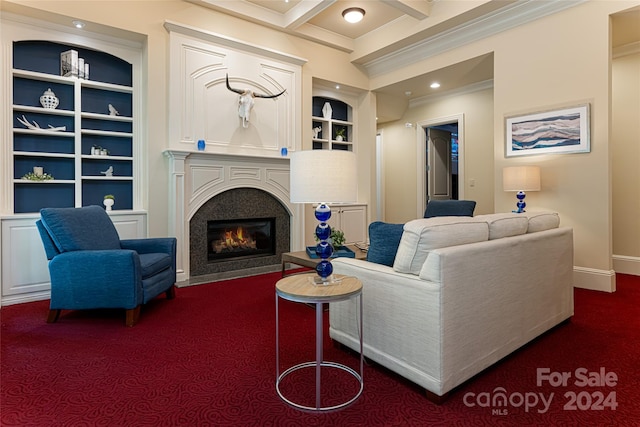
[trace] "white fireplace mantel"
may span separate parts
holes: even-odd
[[[290,184],[289,157],[260,157],[222,154],[197,151],[179,150],[170,149],[163,152],[169,160],[170,183],[169,202],[169,234],[177,238],[177,281],[184,281],[190,279],[189,264],[189,221],[202,205],[215,196],[227,190],[239,188],[251,188],[263,190],[279,200],[291,216],[290,249],[295,251],[304,249],[304,205],[291,203],[289,197]]]

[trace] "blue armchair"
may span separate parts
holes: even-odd
[[[124,308],[126,312],[126,326],[134,326],[139,318],[141,305],[164,292],[169,300],[175,298],[176,264],[176,238],[154,238],[121,240],[110,218],[103,208],[97,205],[79,208],[45,208],[40,211],[41,219],[36,222],[48,258],[51,283],[51,295],[50,308],[47,323],[56,323],[62,309]]]
[[[424,215],[424,218],[428,218],[442,216],[473,216],[476,204],[476,202],[471,200],[430,200],[427,204]]]

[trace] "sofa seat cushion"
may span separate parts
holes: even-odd
[[[367,254],[367,261],[392,267],[393,265],[403,232],[403,224],[393,224],[376,221],[369,224],[369,238],[370,242]]]
[[[142,278],[143,280],[171,267],[172,267],[172,259],[170,255],[165,253],[149,253],[147,254],[139,254],[140,261],[142,272]]]
[[[559,226],[560,222],[559,214],[557,212],[545,211],[533,212],[526,212],[520,215],[525,215],[528,219],[528,227],[527,232],[530,233],[543,231],[560,227]]]
[[[65,252],[83,250],[108,250],[121,249],[119,236],[110,218],[103,208],[96,206],[77,208],[43,208],[40,212],[43,224],[59,252]]]
[[[488,240],[489,232],[488,223],[471,217],[433,217],[413,220],[405,224],[403,233],[393,266],[394,270],[401,273],[419,274],[430,250],[445,247],[460,245]]]
[[[491,240],[525,234],[527,233],[529,223],[528,218],[516,213],[497,213],[493,214],[479,215],[475,217],[476,219],[486,221],[489,227],[489,240]]]

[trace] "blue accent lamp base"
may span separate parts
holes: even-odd
[[[518,191],[516,195],[518,201],[516,205],[518,209],[511,212],[518,213],[522,213],[527,212],[523,209],[527,206],[524,200],[526,196],[525,192],[523,191]]]

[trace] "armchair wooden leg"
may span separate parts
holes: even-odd
[[[47,323],[56,323],[60,315],[61,310],[59,309],[50,309],[48,315],[47,319]]]
[[[175,297],[175,285],[173,285],[166,291],[166,295],[167,299],[174,299]]]
[[[128,327],[132,327],[138,322],[140,314],[141,307],[139,304],[138,306],[132,309],[127,309],[126,312],[126,326]]]

